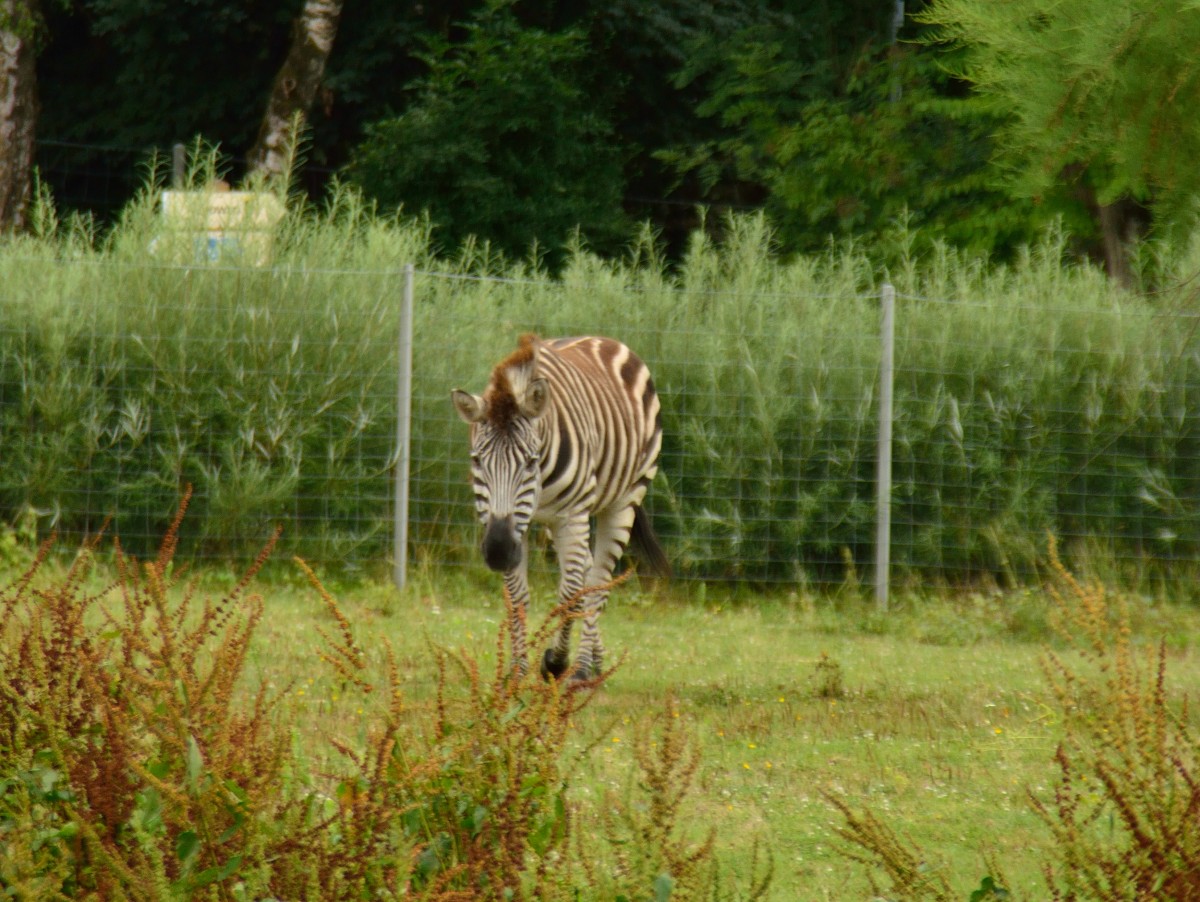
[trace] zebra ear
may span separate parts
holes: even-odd
[[[486,416],[487,404],[485,399],[471,394],[460,389],[454,389],[452,393],[452,400],[459,415],[466,423],[471,424],[478,422]]]
[[[543,376],[532,380],[527,387],[524,399],[521,405],[521,413],[527,417],[533,419],[543,415],[548,403],[550,394],[549,384]]]

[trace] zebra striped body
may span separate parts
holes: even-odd
[[[525,669],[525,611],[529,598],[527,571],[529,525],[535,521],[546,523],[551,531],[560,567],[559,600],[575,603],[584,625],[574,676],[586,679],[600,672],[603,651],[597,620],[608,593],[599,591],[579,600],[581,589],[607,583],[633,532],[637,533],[653,566],[665,571],[665,559],[639,506],[656,472],[661,443],[660,404],[648,369],[627,347],[616,340],[594,337],[545,340],[523,335],[518,350],[497,365],[482,397],[456,390],[451,396],[461,417],[471,425],[472,475],[477,512],[484,527],[482,551],[489,568],[502,572],[513,603],[512,643],[516,666]],[[573,617],[567,618],[543,660],[543,673],[559,676],[567,670]],[[594,541],[589,528],[590,518],[595,522]]]

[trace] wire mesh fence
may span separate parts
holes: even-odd
[[[390,468],[395,441],[395,317],[392,274],[243,269],[214,265],[183,267],[30,261],[8,261],[0,325],[0,448],[0,504],[10,525],[33,517],[44,534],[54,529],[67,540],[94,533],[107,521],[127,549],[144,554],[156,547],[186,487],[194,489],[183,542],[186,552],[205,559],[251,556],[280,524],[287,547],[316,560],[356,564],[379,554],[391,526],[383,516],[391,502]]]
[[[860,289],[834,293],[701,279],[617,278],[602,268],[570,270],[560,279],[484,279],[418,268],[413,299],[411,432],[400,432],[403,270],[124,264],[9,257],[0,287],[0,519],[79,538],[109,520],[124,546],[144,553],[155,547],[185,485],[195,492],[183,535],[184,552],[204,560],[246,556],[282,524],[285,548],[322,565],[388,572],[393,561],[397,464],[403,451],[409,462],[407,551],[409,567],[478,567],[465,429],[448,400],[452,387],[478,391],[520,335],[612,334],[629,344],[651,367],[663,404],[664,441],[660,472],[646,503],[679,578],[830,587],[871,581],[875,567],[881,342],[879,293]],[[895,318],[890,517],[892,581],[903,586],[1021,585],[1037,579],[1048,536],[1056,535],[1072,562],[1142,587],[1187,592],[1200,548],[1200,345],[1196,314],[1101,296],[1059,295],[1051,285],[1041,297],[899,294]],[[536,539],[538,567],[552,567],[545,541]]]

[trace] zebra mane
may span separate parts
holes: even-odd
[[[518,392],[523,393],[533,377],[536,364],[535,346],[538,340],[536,334],[528,333],[521,336],[516,350],[495,366],[485,396],[487,403],[487,419],[496,429],[506,429],[520,411]]]

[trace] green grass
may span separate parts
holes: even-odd
[[[985,856],[1000,863],[1017,899],[1046,896],[1041,870],[1050,838],[1028,804],[1027,789],[1049,798],[1056,775],[1053,758],[1061,723],[1041,675],[1039,660],[1051,634],[1045,626],[1046,597],[1032,592],[997,597],[921,598],[884,616],[860,598],[818,599],[785,594],[720,596],[692,585],[655,595],[627,585],[618,589],[602,622],[610,656],[623,662],[594,703],[580,715],[569,788],[576,803],[594,810],[619,797],[635,769],[632,751],[668,698],[700,744],[703,760],[684,821],[699,840],[710,826],[717,831],[719,855],[729,871],[748,871],[756,844],[770,846],[775,865],[774,899],[869,898],[865,868],[840,855],[834,831],[841,818],[821,796],[833,792],[856,810],[868,809],[922,847],[965,900],[986,872]],[[407,709],[416,722],[431,716],[437,673],[431,647],[461,648],[487,667],[494,661],[502,607],[496,585],[460,576],[419,578],[404,594],[378,585],[349,587],[338,596],[374,669],[382,673],[384,639],[395,647]],[[296,741],[317,769],[330,753],[329,736],[363,739],[372,710],[346,710],[339,686],[314,657],[319,627],[332,627],[316,595],[298,584],[274,583],[265,589],[268,610],[250,662],[250,676],[264,675],[280,686],[293,681],[292,698],[304,726]],[[1134,601],[1134,623],[1139,637],[1166,637],[1170,646],[1169,685],[1177,689],[1200,680],[1200,611]],[[542,585],[536,596],[550,599],[550,586]]]

